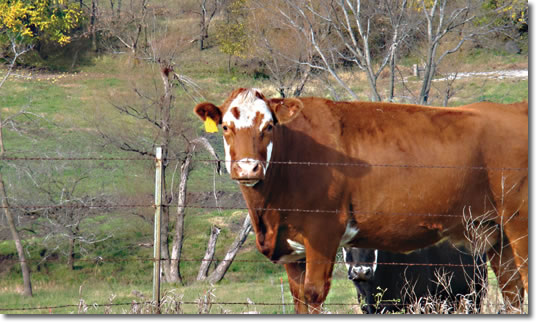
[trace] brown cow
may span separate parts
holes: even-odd
[[[488,254],[506,299],[522,298],[528,282],[528,103],[506,105],[483,102],[456,108],[441,108],[385,103],[357,102],[337,102],[315,97],[304,98],[267,99],[257,89],[240,89],[234,90],[220,107],[207,103],[198,104],[193,111],[204,121],[209,117],[222,127],[226,157],[226,166],[232,178],[239,183],[255,230],[257,249],[272,261],[285,265],[297,313],[318,313],[329,291],[334,261],[339,246],[343,245],[399,252],[407,252],[434,244],[446,238],[456,242],[467,241],[465,228],[471,225],[497,232],[487,235]]]

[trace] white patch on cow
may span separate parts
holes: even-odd
[[[355,227],[352,227],[350,220],[347,224],[346,229],[344,233],[341,238],[339,246],[344,246],[348,244],[355,236],[359,231],[359,229]]]
[[[260,132],[267,123],[273,120],[272,114],[265,101],[256,96],[257,89],[252,89],[241,93],[233,100],[229,106],[229,108],[223,117],[223,123],[234,124],[236,130],[253,126],[253,122],[258,112],[263,116],[259,129]],[[239,117],[238,120],[231,111],[233,108],[237,108],[239,112]]]
[[[297,261],[297,260],[305,258],[305,249],[304,245],[298,242],[288,239],[287,238],[287,242],[289,245],[293,250],[294,251],[290,254],[282,256],[278,261],[278,262],[283,264]]]
[[[263,164],[258,162],[260,161],[250,158],[243,158],[242,160],[236,161],[238,165],[239,170],[237,170],[239,176],[244,177],[248,177],[250,173],[252,173],[254,168],[259,165],[263,166],[261,165]],[[241,182],[241,184],[246,186],[251,187],[258,183],[258,179],[257,181],[249,183]]]
[[[292,254],[281,256],[277,262],[280,264],[286,264],[295,262],[304,258],[305,256],[300,254],[296,254],[292,253]]]
[[[374,252],[374,262],[372,266],[372,270],[374,276],[375,273],[377,268],[378,258],[378,249],[375,249]]]
[[[347,270],[350,270],[351,265],[349,263],[347,259],[347,253],[344,247],[342,247],[343,256]]]
[[[223,116],[222,122],[228,124],[233,124],[236,130],[252,127],[255,125],[253,123],[258,112],[263,116],[259,126],[259,131],[262,131],[265,127],[267,123],[273,121],[272,113],[264,100],[260,99],[255,94],[260,91],[256,89],[250,89],[239,94],[231,103],[228,110]],[[271,141],[267,147],[266,164],[263,164],[263,171],[266,175],[273,148],[273,144]],[[230,148],[224,140],[226,159],[225,164],[228,172],[231,173],[231,165]],[[238,111],[239,119],[231,112],[235,107]]]
[[[269,165],[269,163],[271,159],[272,151],[273,147],[273,143],[271,141],[267,146],[266,163],[263,167],[264,174],[266,175],[267,170]]]
[[[225,166],[229,174],[231,174],[231,163],[230,146],[228,145],[224,137],[223,142],[224,142],[225,158]]]
[[[288,239],[287,238],[287,242],[291,248],[292,248],[295,253],[301,254],[305,254],[305,249],[304,245],[298,242]]]

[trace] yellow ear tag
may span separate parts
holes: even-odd
[[[216,122],[211,118],[207,116],[204,123],[206,132],[211,133],[213,133],[218,132],[218,128]]]

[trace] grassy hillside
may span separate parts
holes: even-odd
[[[19,223],[31,264],[34,298],[24,298],[19,295],[22,283],[15,250],[3,218],[0,227],[0,308],[73,305],[49,310],[11,311],[2,313],[119,313],[131,310],[128,305],[104,305],[148,301],[151,297],[152,267],[152,248],[141,246],[152,242],[153,233],[151,219],[153,211],[151,207],[115,208],[87,218],[82,226],[87,232],[108,239],[78,248],[74,271],[66,267],[65,244],[51,246],[45,233],[40,230],[39,220],[19,211]],[[132,101],[134,87],[149,91],[159,84],[158,72],[153,65],[142,63],[135,65],[124,55],[103,55],[88,62],[75,73],[56,73],[40,71],[17,70],[0,91],[0,106],[3,118],[16,115],[22,108],[31,114],[17,117],[17,126],[6,128],[4,134],[7,152],[18,156],[82,156],[100,158],[133,158],[139,156],[105,144],[99,135],[99,129],[117,130],[137,138],[141,145],[150,128],[113,109],[113,105]],[[186,215],[184,251],[181,269],[185,285],[163,285],[166,300],[182,302],[179,311],[186,313],[198,313],[201,308],[195,301],[209,297],[214,302],[251,302],[251,304],[225,305],[214,304],[210,313],[237,313],[247,311],[258,311],[262,313],[282,313],[281,306],[254,303],[281,303],[281,277],[283,282],[285,304],[292,303],[284,269],[272,264],[255,250],[253,234],[249,237],[223,281],[214,286],[195,281],[200,260],[204,253],[211,225],[216,224],[222,228],[215,258],[222,258],[234,238],[245,215],[243,211],[217,211],[189,208]],[[61,168],[56,171],[63,179],[77,176],[82,168],[91,170],[81,189],[81,193],[89,195],[100,193],[113,196],[116,203],[151,203],[153,190],[153,164],[151,160],[98,160],[61,161]],[[221,103],[232,89],[239,87],[258,87],[269,96],[276,96],[275,88],[269,79],[260,79],[236,65],[231,72],[227,72],[227,57],[215,47],[202,51],[192,46],[178,58],[177,71],[196,81],[205,100]],[[509,102],[528,100],[528,80],[471,78],[457,80],[455,96],[450,100],[451,107],[482,100]],[[24,173],[24,168],[37,169],[49,162],[59,167],[60,161],[12,161],[5,166],[8,193],[16,204],[47,202]],[[193,197],[212,198],[214,191],[222,191],[222,200],[239,190],[227,175],[217,176],[210,164],[198,162],[194,166],[187,188]],[[478,49],[466,54],[460,68],[464,71],[485,71],[528,68],[528,57]],[[330,306],[329,303],[356,303],[354,287],[346,278],[343,265],[338,265],[326,308],[333,313],[353,313],[357,308],[350,306]],[[200,135],[204,135],[202,125],[190,112],[195,104],[179,87],[176,91],[176,114],[184,119]],[[352,69],[342,76],[350,78],[352,87],[364,101],[369,98],[364,74]],[[304,95],[329,96],[329,92],[320,81],[314,80],[307,87]],[[221,157],[224,153],[219,134],[207,135]],[[407,86],[415,90],[420,82],[410,77]],[[225,201],[241,209],[235,196]],[[388,79],[381,79],[379,88],[387,88]],[[409,70],[413,61],[409,60],[400,66]],[[199,153],[198,159],[209,158]],[[289,305],[286,313],[294,311]]]

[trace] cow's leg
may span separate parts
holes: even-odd
[[[306,269],[304,289],[304,296],[310,313],[317,314],[321,313],[321,306],[329,292],[334,264],[337,251],[339,245],[333,243],[334,238],[329,241],[323,240],[320,238],[315,238],[311,241],[310,239],[305,240],[306,262]]]
[[[502,250],[497,250],[501,256],[499,263],[495,264],[500,273],[504,277],[498,278],[499,282],[503,282],[504,286],[500,284],[502,292],[504,298],[509,300],[512,305],[523,311],[524,290],[528,290],[528,207],[526,202],[519,210],[512,207],[507,207],[499,208],[499,214],[503,215],[501,221],[505,237],[502,242]]]
[[[512,256],[515,262],[517,268],[522,279],[523,285],[525,290],[528,290],[528,218],[527,214],[529,209],[520,209],[519,211],[504,223],[504,232],[508,239],[512,250]],[[524,208],[527,208],[526,203]]]
[[[286,269],[287,273],[290,290],[294,300],[295,312],[299,314],[304,314],[308,313],[307,306],[305,302],[304,292],[305,270],[305,262],[293,262],[284,265]]]
[[[520,174],[508,173],[506,176],[503,172],[493,171],[488,173],[491,188],[497,212],[497,216],[496,223],[502,227],[503,234],[506,238],[497,246],[495,246],[495,255],[499,254],[500,258],[494,259],[489,257],[502,289],[503,297],[519,305],[523,303],[524,290],[528,290],[528,180],[527,174],[519,173]],[[487,255],[493,255],[489,251]]]
[[[524,290],[523,287],[523,283],[516,264],[514,260],[513,252],[506,238],[503,238],[503,240],[499,241],[496,245],[487,252],[492,268],[497,278],[500,290],[506,302],[515,307],[521,308],[523,301]]]

